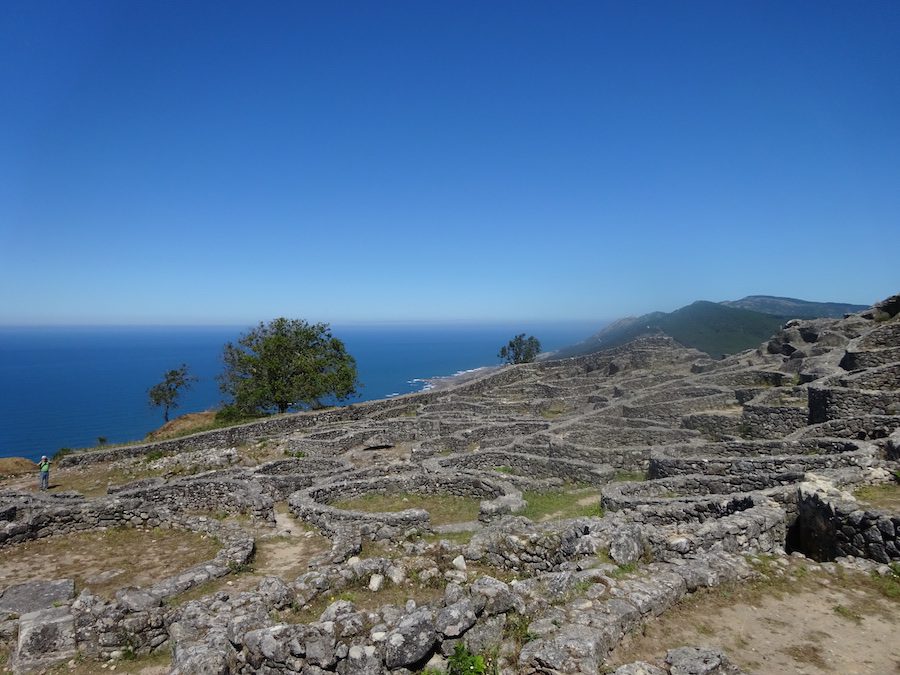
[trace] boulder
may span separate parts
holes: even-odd
[[[76,643],[74,618],[67,607],[59,607],[30,612],[20,616],[17,647],[12,660],[13,670],[18,673],[43,668],[71,658],[76,654]]]
[[[402,619],[396,629],[388,634],[385,641],[385,664],[390,670],[415,664],[423,660],[431,651],[438,639],[432,611],[425,609],[419,609]]]
[[[725,655],[717,650],[694,647],[682,647],[667,651],[666,662],[669,666],[671,675],[743,675],[743,671],[732,665]]]
[[[457,637],[469,629],[476,622],[476,616],[471,603],[468,599],[463,599],[442,609],[438,613],[435,625],[437,631],[449,638]]]
[[[72,579],[65,579],[52,581],[31,581],[8,587],[0,595],[0,613],[8,612],[18,614],[24,614],[66,603],[74,597],[74,583]]]
[[[507,584],[490,576],[484,576],[475,581],[469,588],[474,609],[478,615],[482,613],[488,616],[506,612],[512,609],[514,601],[512,592]]]

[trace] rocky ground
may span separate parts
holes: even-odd
[[[900,298],[894,297],[865,312],[838,320],[792,321],[758,349],[716,361],[659,336],[586,357],[502,368],[414,395],[316,413],[293,415],[176,439],[70,455],[56,463],[48,493],[35,492],[33,475],[7,476],[0,494],[0,652],[13,672],[332,673],[490,672],[513,673],[884,673],[900,669],[892,628],[900,617],[900,520],[897,476],[900,436]]]

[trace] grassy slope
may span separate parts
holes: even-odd
[[[782,317],[726,306],[718,303],[699,301],[668,314],[657,312],[633,319],[615,323],[583,343],[560,350],[556,358],[576,356],[620,345],[642,335],[663,332],[688,347],[699,349],[715,357],[738,352],[757,346],[778,330],[784,321]]]
[[[730,307],[750,310],[784,317],[805,319],[820,318],[841,318],[847,313],[860,312],[868,307],[861,305],[829,302],[825,303],[807,301],[793,298],[757,295],[759,296],[748,296],[739,300],[720,303]]]

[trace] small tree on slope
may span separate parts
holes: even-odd
[[[539,340],[535,336],[530,336],[526,338],[524,333],[517,335],[499,350],[498,356],[510,364],[516,364],[533,362],[541,350],[541,345]]]
[[[148,390],[150,404],[155,407],[164,407],[164,421],[168,422],[170,409],[178,408],[178,398],[181,392],[190,388],[198,379],[194,376],[189,374],[189,370],[187,364],[183,364],[178,368],[167,371],[164,376],[163,381],[155,385]]]

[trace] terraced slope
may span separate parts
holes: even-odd
[[[508,367],[455,387],[330,411],[294,415],[159,443],[65,456],[49,493],[32,493],[14,479],[0,495],[0,549],[15,551],[38,539],[61,542],[76,533],[107,528],[174,529],[218,540],[215,558],[178,572],[100,596],[61,579],[51,595],[44,586],[0,588],[0,637],[20,673],[71,659],[79,651],[85,664],[125,657],[165,659],[172,673],[406,673],[455,667],[474,654],[501,673],[596,673],[609,668],[623,640],[718,589],[758,588],[788,574],[808,593],[821,578],[846,620],[870,621],[874,636],[900,618],[900,514],[893,510],[900,443],[900,296],[848,318],[788,322],[756,348],[718,360],[663,336],[646,337],[587,356]],[[785,659],[817,673],[807,650],[788,651],[773,661],[747,662],[741,645],[733,663],[716,650],[674,649],[654,665],[623,665],[616,673],[674,673],[716,662],[721,672],[783,672]],[[840,648],[878,655],[874,663],[891,663],[893,646],[845,643]],[[863,504],[850,493],[863,487],[879,498]],[[103,575],[103,551],[84,563]],[[867,602],[845,604],[858,586]],[[305,572],[281,559],[292,551]],[[79,493],[62,492],[67,483],[90,488]]]

